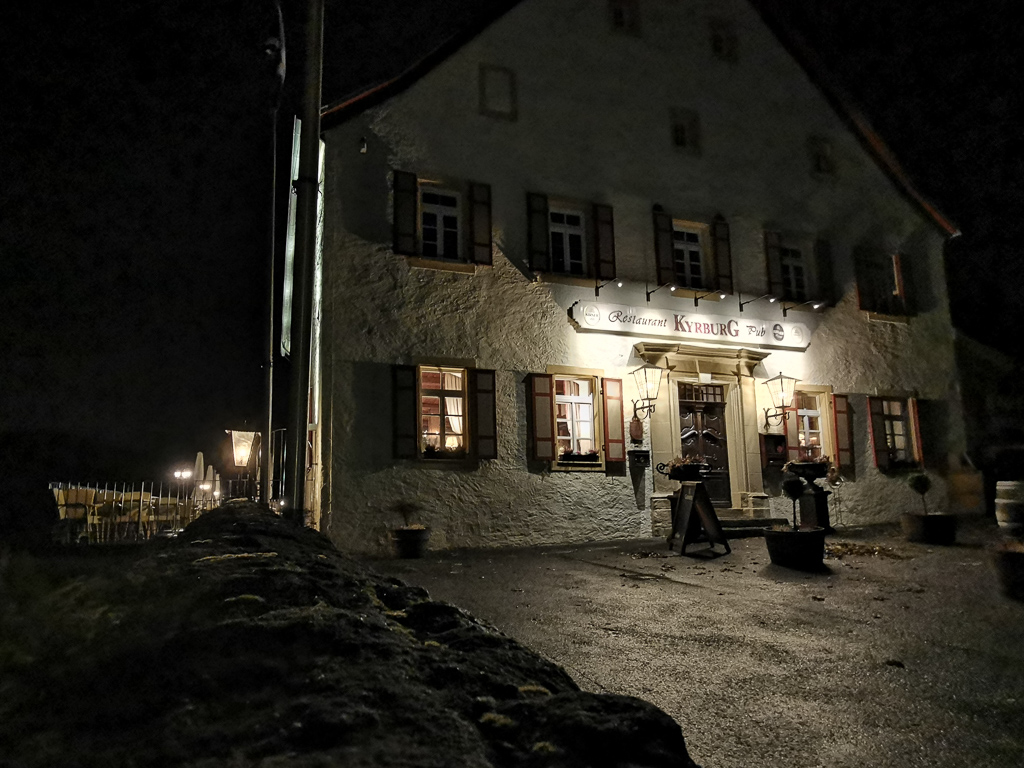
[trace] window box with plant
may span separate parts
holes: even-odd
[[[677,456],[664,464],[659,464],[656,468],[661,474],[666,475],[672,480],[684,482],[694,482],[702,480],[702,473],[709,469],[709,465],[703,456],[694,454],[694,455]]]

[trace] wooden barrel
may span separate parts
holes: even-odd
[[[997,522],[1001,532],[1013,536],[1024,536],[1024,481],[997,481],[996,486],[996,496],[995,501]]]

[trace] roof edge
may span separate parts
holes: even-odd
[[[959,228],[945,216],[917,190],[893,153],[871,125],[864,112],[799,32],[785,22],[778,13],[773,0],[750,0],[760,17],[821,92],[840,118],[846,123],[875,162],[911,203],[917,207],[947,238],[952,239],[961,235]]]

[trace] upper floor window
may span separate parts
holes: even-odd
[[[421,253],[426,258],[460,259],[462,254],[460,246],[460,197],[458,193],[449,190],[423,186],[420,191],[420,203],[422,246]]]
[[[836,168],[831,140],[817,136],[813,136],[808,139],[808,148],[812,173],[817,176],[833,176],[836,172]]]
[[[655,205],[653,212],[655,236],[655,254],[659,285],[674,285],[698,291],[717,291],[730,294],[733,290],[730,233],[730,227],[723,217],[717,215],[710,225],[674,219],[659,205]]]
[[[550,209],[549,217],[551,272],[585,276],[588,268],[586,257],[584,215],[582,211],[574,210]]]
[[[475,182],[420,180],[416,174],[396,170],[393,174],[393,249],[395,253],[435,260],[492,264],[491,221],[491,191],[489,185]]]
[[[479,110],[482,115],[512,121],[517,120],[517,97],[515,73],[508,68],[484,64],[479,66]]]
[[[678,222],[673,222],[673,259],[675,282],[681,286],[698,290],[706,288],[706,269],[704,263],[704,249],[702,244],[701,229]]]
[[[638,0],[608,0],[609,23],[613,31],[634,36],[640,36],[640,25]]]
[[[528,241],[530,268],[536,272],[609,280],[615,277],[615,248],[612,207],[596,203],[588,205],[575,201],[552,198],[542,194],[529,193],[527,201],[528,215]]]
[[[776,231],[767,230],[763,233],[769,294],[783,301],[798,304],[814,304],[815,308],[832,302],[832,268],[831,249],[827,240],[797,235],[784,236]]]
[[[781,280],[783,288],[781,298],[790,301],[803,302],[807,300],[807,276],[802,254],[800,250],[794,248],[780,247],[780,260]]]
[[[878,251],[859,247],[855,252],[854,257],[860,309],[883,314],[899,316],[912,314],[913,310],[908,293],[906,269],[909,262],[899,254]]]
[[[735,24],[728,20],[715,19],[710,22],[710,44],[712,53],[714,57],[723,61],[734,62],[738,61],[738,36]]]
[[[673,108],[671,112],[672,142],[676,149],[692,155],[700,155],[701,151],[700,128],[699,115],[691,109]]]

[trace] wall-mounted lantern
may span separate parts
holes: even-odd
[[[765,408],[765,430],[769,428],[772,420],[776,420],[776,424],[781,424],[788,416],[788,410],[792,405],[797,379],[780,374],[765,381],[764,385],[768,388],[774,410]]]
[[[631,372],[640,395],[640,400],[633,400],[634,414],[634,419],[645,418],[654,412],[655,404],[659,391],[664,369],[646,362],[642,367]],[[638,405],[641,401],[644,405]]]

